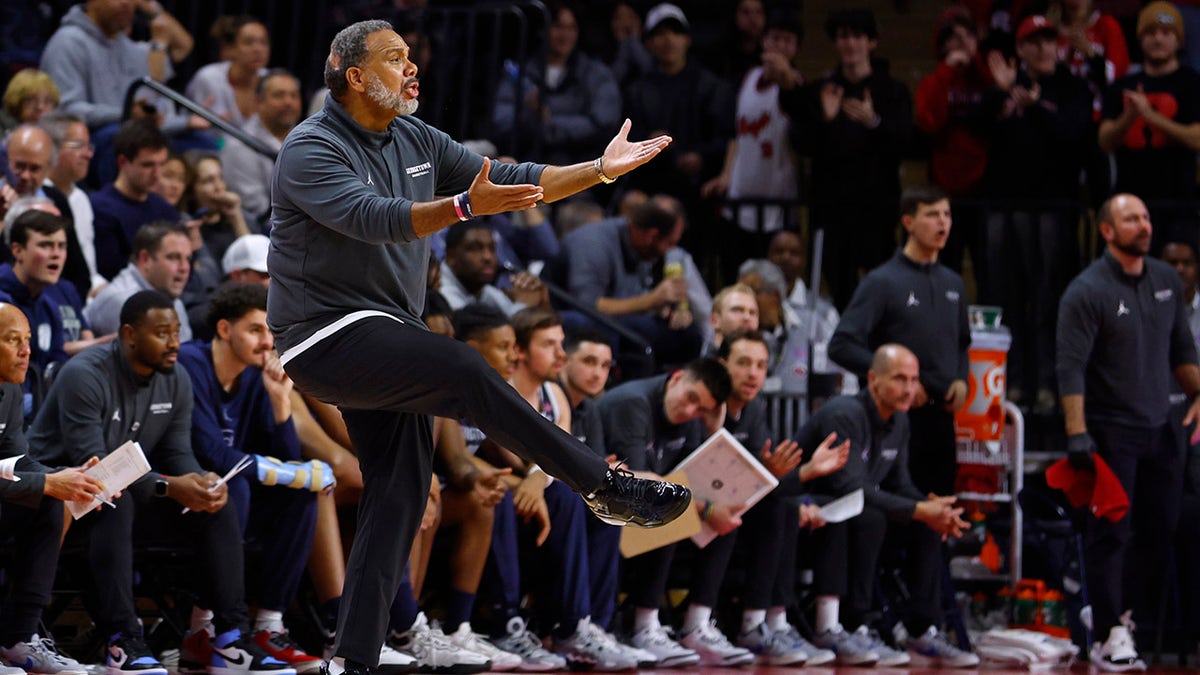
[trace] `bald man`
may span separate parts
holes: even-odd
[[[0,302],[0,460],[19,456],[12,479],[0,478],[0,534],[16,538],[13,592],[0,616],[0,659],[9,666],[17,666],[29,672],[86,675],[87,671],[78,662],[55,652],[52,644],[36,634],[44,607],[50,602],[64,520],[62,500],[90,501],[105,488],[100,482],[86,475],[78,468],[55,470],[30,459],[23,429],[22,385],[29,365],[31,336],[29,324],[22,311],[14,305]]]
[[[50,136],[41,128],[31,125],[22,125],[13,130],[7,145],[9,169],[16,181],[13,187],[20,197],[38,195],[48,171],[54,161],[54,145]]]
[[[816,645],[835,651],[841,664],[900,666],[914,658],[941,667],[971,667],[979,663],[978,657],[949,643],[937,630],[941,617],[941,539],[960,535],[967,526],[953,496],[924,495],[914,484],[908,469],[909,437],[908,413],[920,382],[919,362],[912,350],[889,342],[876,348],[867,377],[867,387],[854,396],[838,396],[822,406],[800,433],[797,440],[809,455],[831,432],[851,442],[850,457],[842,469],[810,484],[810,491],[825,498],[838,498],[862,488],[866,504],[859,517],[816,530],[814,579],[817,595]],[[905,578],[911,592],[906,627],[910,635],[907,654],[891,647],[870,630],[867,624],[877,564],[885,537],[903,540],[908,559]],[[842,624],[858,630],[852,635]]]
[[[1168,264],[1148,256],[1154,230],[1146,204],[1134,194],[1118,194],[1105,201],[1097,212],[1098,229],[1107,246],[1104,254],[1072,280],[1062,298],[1058,315],[1056,368],[1067,436],[1068,459],[1078,470],[1089,470],[1098,454],[1117,477],[1130,501],[1130,512],[1115,522],[1093,516],[1085,519],[1085,555],[1095,637],[1089,659],[1100,669],[1114,671],[1143,668],[1131,635],[1133,626],[1128,609],[1152,613],[1161,589],[1170,542],[1177,523],[1182,495],[1184,440],[1190,430],[1192,444],[1200,440],[1200,427],[1192,427],[1200,418],[1200,370],[1185,307],[1184,290],[1178,275]],[[1190,400],[1181,426],[1168,415],[1172,379]]]

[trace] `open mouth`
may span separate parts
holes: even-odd
[[[415,78],[411,78],[405,82],[404,91],[410,98],[417,98],[419,95],[419,81]]]

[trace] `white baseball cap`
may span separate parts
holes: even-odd
[[[686,32],[690,31],[690,25],[683,11],[676,5],[669,3],[661,3],[651,8],[647,14],[645,22],[644,30],[646,34],[650,34],[661,24],[666,21],[675,21]]]
[[[229,246],[222,258],[222,267],[224,274],[228,275],[237,270],[250,269],[264,274],[268,274],[267,258],[270,241],[269,237],[259,234],[249,234],[238,238]]]

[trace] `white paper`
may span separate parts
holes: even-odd
[[[860,488],[823,506],[819,512],[820,517],[827,523],[838,523],[848,520],[861,514],[864,507],[864,494],[862,489]]]
[[[0,478],[15,482],[19,482],[21,479],[15,475],[15,468],[18,461],[24,454],[0,460]]]
[[[136,480],[150,471],[150,466],[139,444],[132,441],[128,441],[101,459],[98,464],[84,471],[84,473],[97,479],[103,483],[105,490],[90,502],[68,501],[66,503],[74,519],[78,519],[98,506],[112,499],[112,495],[125,489]]]
[[[740,515],[754,505],[778,485],[778,480],[764,467],[726,430],[721,428],[676,466],[675,471],[683,471],[686,475],[695,499],[733,507],[733,513]],[[717,536],[717,532],[706,523],[702,523],[701,531],[690,538],[701,549]]]

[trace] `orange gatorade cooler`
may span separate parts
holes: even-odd
[[[1005,417],[1003,403],[1005,399],[1007,354],[1011,345],[1012,339],[1009,329],[998,324],[998,318],[994,321],[978,320],[980,308],[972,307],[972,339],[969,351],[969,373],[966,403],[956,416],[957,436],[962,440],[993,441],[1001,439]]]

